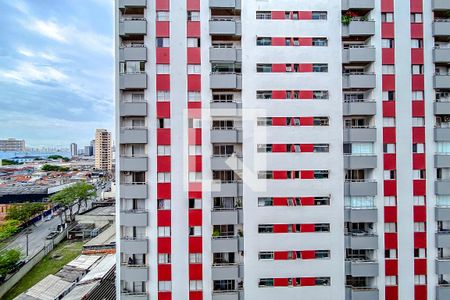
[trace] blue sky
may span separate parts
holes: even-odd
[[[48,146],[68,147],[71,142],[76,142],[80,146],[87,145],[94,136],[96,128],[105,128],[112,130],[114,122],[113,85],[114,81],[113,74],[113,0],[0,0],[0,9],[1,13],[0,24],[1,31],[0,38],[0,138],[14,137],[26,139],[27,145],[35,147]]]

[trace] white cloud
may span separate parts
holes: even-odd
[[[20,62],[15,69],[2,70],[0,73],[0,79],[2,78],[8,81],[14,81],[19,84],[26,85],[30,85],[34,83],[41,83],[62,82],[68,79],[67,75],[53,67],[49,66],[39,66],[29,62]]]
[[[66,43],[68,42],[67,35],[65,31],[60,25],[53,21],[46,21],[37,19],[31,22],[25,20],[25,27],[30,30],[38,33],[46,37],[59,42]]]

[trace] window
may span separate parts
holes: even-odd
[[[270,64],[257,64],[257,72],[260,73],[268,73],[272,72],[272,65]]]
[[[156,73],[159,74],[169,74],[170,72],[170,65],[168,64],[157,64],[156,67]]]
[[[387,223],[383,224],[385,225],[385,232],[388,233],[393,233],[397,232],[397,224],[395,223]]]
[[[312,41],[312,46],[328,46],[328,39],[326,38],[313,38]]]
[[[389,249],[385,250],[385,258],[388,259],[396,259],[397,257],[397,250],[395,249]]]
[[[200,21],[200,12],[198,11],[188,11],[187,14],[187,20],[190,21]]]
[[[259,171],[258,174],[258,179],[273,179],[273,172],[271,171]]]
[[[329,171],[327,170],[315,170],[314,173],[314,179],[327,179],[329,175]]]
[[[157,11],[156,14],[156,21],[170,21],[170,12],[168,11]]]
[[[391,153],[396,153],[396,144],[383,144],[383,149],[384,153],[390,154],[389,153],[393,154]]]
[[[382,48],[394,48],[395,43],[394,40],[395,39],[382,39],[381,46],[382,44]]]
[[[422,13],[411,13],[411,23],[422,23]]]
[[[314,144],[313,148],[313,152],[319,153],[323,152],[321,153],[329,152],[329,144]]]
[[[202,280],[190,280],[189,283],[189,287],[190,291],[201,291],[202,289]]]
[[[158,290],[161,291],[171,291],[171,281],[158,281]]]
[[[419,75],[424,73],[424,66],[422,65],[412,65],[411,71],[413,75]]]
[[[269,206],[273,206],[273,198],[265,197],[261,198],[258,198],[258,206],[260,207]]]
[[[267,224],[260,224],[262,225],[258,225],[258,233],[273,233],[273,225]]]
[[[383,91],[382,93],[382,97],[383,101],[395,101],[395,91]]]
[[[188,101],[191,102],[197,102],[201,101],[201,93],[199,92],[188,92]]]
[[[330,224],[322,223],[324,224],[314,224],[314,231],[317,232],[330,232]]]
[[[257,120],[257,126],[272,126],[272,118],[270,117],[258,117]]]
[[[166,173],[162,172],[158,172],[157,175],[158,184],[159,183],[166,183],[171,181],[171,173],[165,172]]]
[[[329,99],[329,92],[327,91],[313,91],[313,99]]]
[[[329,118],[327,117],[315,117],[314,116],[313,121],[314,126],[328,126],[329,124]]]
[[[168,101],[169,101],[170,97],[170,91],[157,91],[157,101],[161,102]]]
[[[157,128],[163,129],[161,128],[170,128],[170,119],[166,118],[160,118],[158,119],[157,120]]]
[[[426,275],[415,275],[414,278],[414,284],[417,285],[426,285],[427,280],[425,279],[427,279]]]
[[[314,197],[314,205],[318,205],[316,206],[323,205],[330,205],[330,197]]]
[[[197,64],[191,64],[187,66],[187,70],[188,74],[200,74],[201,72],[201,65]]]
[[[312,72],[328,72],[328,64],[313,64],[312,68]]]
[[[272,18],[272,15],[270,11],[257,11],[256,14],[256,19],[263,19],[268,20]]]
[[[414,222],[414,232],[425,232],[425,223],[423,222]]]
[[[124,63],[125,62],[120,63],[120,73],[122,74],[126,73],[127,74],[132,74],[141,73],[145,72],[145,62],[141,61],[127,61]]]
[[[257,91],[257,93],[256,98],[259,99],[272,99],[272,91]]]
[[[389,75],[395,74],[395,65],[382,65],[382,74]]]
[[[424,153],[425,151],[425,144],[419,143],[418,144],[414,144],[412,145],[412,149],[413,153]]]
[[[270,37],[258,37],[256,42],[257,46],[271,46],[272,44],[272,38]]]
[[[385,285],[388,286],[396,286],[397,284],[397,277],[395,276],[385,276]]]
[[[436,143],[437,153],[444,154],[450,153],[450,142],[438,142]]]
[[[384,170],[384,179],[387,180],[395,180],[396,178],[396,170]]]
[[[383,13],[382,12],[381,17],[382,22],[393,22],[394,20],[394,14],[392,13]]]
[[[425,197],[423,196],[415,196],[413,197],[414,205],[417,206],[421,206],[425,205]]]
[[[202,173],[200,172],[189,172],[189,182],[200,182],[202,179]]]
[[[384,117],[383,120],[383,126],[386,127],[395,127],[395,118],[391,117]]]
[[[327,20],[327,12],[319,11],[313,11],[312,14],[312,20]]]
[[[274,283],[274,279],[272,278],[263,278],[259,279],[259,281],[258,286],[261,287],[273,287]]]
[[[426,258],[426,249],[424,248],[418,248],[414,249],[414,258]]]
[[[171,203],[169,199],[159,199],[158,202],[158,210],[169,210],[171,207]]]
[[[166,38],[163,38],[159,37],[161,38],[156,38],[156,47],[161,48],[166,48],[170,47],[170,38],[164,37]]]
[[[415,101],[423,101],[424,99],[424,92],[422,91],[413,91],[412,94],[412,100]]]
[[[189,201],[189,209],[201,209],[202,205],[202,203],[201,199],[194,198],[190,198]]]
[[[385,196],[384,199],[384,206],[396,206],[396,197],[394,196]]]
[[[188,119],[188,128],[201,128],[201,119]]]
[[[170,237],[171,235],[171,228],[168,226],[159,226],[158,229],[158,237]]]
[[[202,149],[201,145],[189,145],[188,152],[189,155],[201,155],[202,153]]]
[[[421,179],[425,179],[426,174],[425,170],[413,170],[413,178],[414,180]]]
[[[421,127],[425,126],[425,121],[424,117],[416,117],[412,118],[412,126],[415,127]]]
[[[158,263],[161,264],[169,264],[171,261],[171,255],[168,253],[162,253],[158,254]]]
[[[189,263],[192,264],[198,264],[202,263],[202,253],[190,253],[189,256]]]
[[[200,38],[187,38],[187,47],[190,48],[196,48],[200,47]]]
[[[192,226],[190,227],[189,228],[189,236],[201,236],[202,234],[202,227],[200,226]]]
[[[157,154],[162,156],[166,156],[171,154],[171,146],[159,146],[158,144],[157,149]]]
[[[315,253],[315,258],[318,259],[322,259],[329,258],[330,256],[330,251],[328,250],[316,250]]]
[[[375,207],[375,202],[374,197],[370,196],[347,196],[343,199],[345,200],[345,205],[346,207],[357,208],[371,208]]]
[[[423,40],[421,39],[411,39],[411,48],[423,48]]]
[[[274,252],[272,251],[262,251],[264,252],[259,252],[258,257],[259,260],[273,260],[274,258]]]

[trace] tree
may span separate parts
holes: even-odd
[[[8,250],[4,250],[0,252],[0,277],[4,277],[5,276],[13,270],[16,265],[20,260],[22,256],[21,252],[19,250],[15,249],[10,249]]]
[[[50,197],[50,201],[61,206],[61,223],[63,223],[62,213],[64,213],[65,219],[67,221],[67,209],[69,212],[69,221],[73,221],[74,217],[73,209],[76,203],[78,205],[77,212],[78,214],[83,203],[87,209],[87,201],[92,198],[96,196],[95,188],[91,185],[84,182],[79,182],[64,189],[55,194]]]
[[[33,202],[31,203],[26,203],[13,205],[8,209],[6,217],[9,220],[15,220],[19,222],[21,224],[28,222],[30,220],[35,216],[42,213],[45,209],[46,207],[45,203],[39,202]]]
[[[16,220],[7,220],[1,224],[0,227],[0,240],[3,240],[8,238],[15,234],[19,229],[18,226],[19,226],[19,222]]]
[[[57,165],[45,164],[41,167],[41,170],[46,171],[66,172],[70,170],[68,167],[56,166]]]

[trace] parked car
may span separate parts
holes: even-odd
[[[44,221],[47,222],[52,220],[53,219],[53,215],[52,214],[48,215],[47,217],[45,217]]]
[[[47,240],[51,240],[55,238],[59,233],[60,232],[54,231],[53,231],[47,235],[46,238]]]

